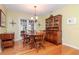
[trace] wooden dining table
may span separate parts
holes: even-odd
[[[41,34],[30,34],[25,36],[28,36],[34,40],[35,42],[35,38],[39,36],[41,36]]]
[[[28,34],[25,36],[29,37],[30,41],[30,44],[31,48],[36,48],[36,50],[38,45],[37,44],[37,40],[39,40],[39,37],[43,37],[43,35],[34,33],[35,34]]]

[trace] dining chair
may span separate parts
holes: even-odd
[[[34,48],[35,46],[34,36],[32,35],[28,36],[30,37],[29,45],[30,49]]]
[[[21,34],[23,43],[23,47],[25,47],[29,41],[30,39],[28,35],[27,35],[25,31],[21,31]]]
[[[36,38],[35,36],[36,44],[36,48],[38,53],[39,49],[43,47],[44,48],[45,48],[44,45],[44,35],[45,37],[44,32],[38,32]]]

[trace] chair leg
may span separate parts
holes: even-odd
[[[38,53],[41,47],[40,43],[39,42],[36,46],[36,49],[37,53]]]
[[[23,47],[27,46],[26,45],[25,39],[23,42]]]
[[[45,47],[42,43],[41,46],[41,47],[45,49]]]

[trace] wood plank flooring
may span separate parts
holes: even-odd
[[[45,48],[41,48],[38,53],[37,50],[35,48],[31,49],[30,50],[28,46],[24,47],[23,48],[22,42],[16,42],[14,48],[8,48],[4,50],[4,51],[0,53],[0,55],[79,55],[79,50],[77,50],[73,48],[63,45],[55,45],[51,43],[47,42],[44,43]]]

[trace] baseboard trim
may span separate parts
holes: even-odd
[[[69,46],[78,50],[79,50],[79,47],[77,47],[73,45],[67,43],[63,43],[63,45]]]

